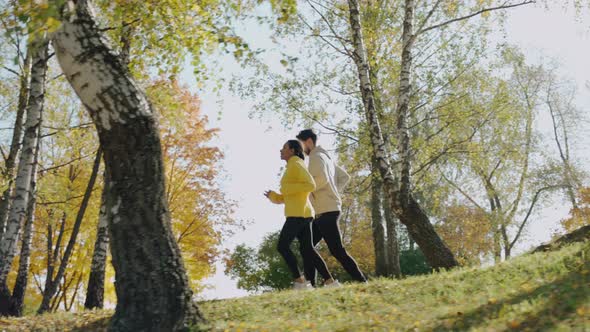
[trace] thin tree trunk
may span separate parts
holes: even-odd
[[[39,138],[38,130],[41,125],[41,115],[43,107],[48,53],[48,41],[40,37],[31,46],[32,60],[30,92],[25,123],[25,131],[22,146],[22,150],[19,161],[15,187],[6,228],[0,247],[0,313],[5,312],[10,308],[11,295],[6,283],[8,274],[11,268],[16,251],[20,229],[26,215],[29,200],[32,169],[35,150]]]
[[[56,293],[57,296],[51,301],[50,310],[48,311],[53,312],[54,312],[57,310],[59,303],[60,298],[61,300],[61,296],[63,293],[63,285],[60,283]]]
[[[508,238],[507,228],[505,224],[500,224],[500,229],[502,237],[504,244],[504,259],[507,260],[511,257],[511,251],[512,247]]]
[[[454,267],[458,265],[452,253],[435,231],[428,217],[421,208],[419,204],[408,191],[406,199],[400,199],[400,191],[396,190],[396,182],[389,164],[390,154],[384,140],[375,106],[374,94],[369,75],[369,67],[363,42],[362,31],[360,20],[359,5],[357,0],[348,0],[350,15],[350,23],[354,48],[353,58],[357,68],[364,108],[368,123],[373,153],[373,157],[379,160],[377,164],[384,183],[386,202],[402,223],[406,225],[409,233],[418,244],[431,266],[436,269]],[[411,11],[408,7],[413,1],[406,1],[406,12]]]
[[[145,331],[182,330],[204,320],[196,305],[192,301],[192,294],[177,243],[172,234],[169,211],[165,197],[165,176],[157,120],[147,99],[119,58],[111,52],[101,36],[85,0],[67,2],[73,10],[54,35],[57,58],[67,78],[89,112],[97,128],[104,155],[105,165],[108,176],[106,203],[111,252],[116,275],[117,306],[109,328],[114,331],[141,330]]]
[[[31,66],[31,57],[30,46],[26,53],[25,61],[23,65],[23,71],[20,77],[20,85],[18,103],[14,125],[13,135],[9,153],[6,159],[4,177],[8,181],[8,185],[4,192],[0,201],[0,242],[1,244],[5,229],[8,213],[10,206],[10,201],[13,183],[14,171],[17,155],[20,150],[23,127],[23,121],[28,102],[29,94],[29,89]]]
[[[375,255],[375,274],[382,277],[387,276],[387,261],[386,242],[384,222],[384,217],[382,211],[382,183],[380,177],[377,176],[377,170],[372,171],[371,188],[371,203],[372,231]],[[375,168],[375,161],[374,159],[372,167]]]
[[[75,220],[72,232],[59,266],[58,272],[55,278],[50,281],[44,292],[42,302],[38,310],[39,315],[50,309],[50,301],[55,294],[57,287],[61,280],[64,274],[75,245],[76,241],[81,225],[83,219],[97,178],[100,166],[100,162],[102,157],[102,149],[99,147],[97,151],[91,175],[83,198]],[[48,278],[52,278],[49,275]]]
[[[40,125],[38,134],[40,138],[38,139],[33,164],[31,180],[31,192],[28,205],[27,216],[24,227],[17,277],[15,283],[12,294],[12,307],[10,315],[18,316],[22,316],[25,295],[28,282],[28,277],[30,264],[31,244],[33,230],[33,226],[35,218],[36,198],[37,168],[41,145],[41,127]]]
[[[61,220],[60,227],[55,247],[53,245],[53,229],[51,220],[53,213],[51,210],[49,214],[50,221],[47,225],[47,266],[46,270],[45,283],[44,287],[42,291],[43,301],[45,301],[45,295],[52,286],[52,282],[54,279],[55,264],[57,260],[61,247],[61,241],[65,232],[65,227],[67,218],[67,214],[63,212]],[[54,306],[55,302],[54,300],[52,307]]]
[[[528,93],[525,92],[527,103],[527,112],[525,126],[525,150],[523,153],[523,165],[517,191],[517,196],[511,205],[512,207],[505,218],[502,218],[500,226],[505,256],[505,259],[510,258],[511,250],[514,244],[519,240],[521,233],[517,233],[512,241],[508,238],[507,229],[507,224],[513,221],[518,210],[523,194],[529,174],[529,168],[530,158],[533,142],[533,135],[532,131],[534,106],[530,100]],[[496,192],[495,197],[499,210],[503,210],[502,209]]]
[[[95,242],[89,278],[86,295],[86,299],[84,305],[86,309],[103,308],[104,304],[104,284],[108,243],[109,243],[107,224],[106,201],[106,194],[107,190],[106,186],[108,182],[106,172],[103,177],[105,180],[101,200],[101,206],[99,214],[99,218],[96,241]]]
[[[65,305],[65,299],[68,297],[64,298],[64,304],[66,311],[70,312],[74,304],[79,290],[81,285],[82,285],[82,273],[79,273],[78,277],[76,281],[75,288],[71,298],[70,301],[69,305]]]
[[[397,230],[397,221],[395,216],[389,205],[384,205],[384,214],[386,223],[387,237],[387,260],[388,276],[398,278],[402,277],[400,262],[400,251]]]
[[[412,52],[414,36],[413,35],[413,25],[415,4],[414,0],[405,0],[402,36],[402,50],[399,80],[400,78],[397,111],[398,148],[398,152],[400,159],[400,182],[399,199],[402,207],[409,206],[410,200],[410,145],[408,125],[408,115],[411,91],[411,70],[413,57]]]
[[[546,103],[548,107],[552,121],[554,137],[563,166],[565,182],[567,183],[566,191],[572,205],[572,210],[579,210],[579,208],[576,197],[576,193],[578,185],[574,179],[572,173],[569,151],[569,140],[567,126],[563,115],[563,111],[560,109],[560,105],[553,105],[551,89],[547,90],[547,98]],[[558,116],[561,121],[561,131],[563,138],[563,143],[561,142],[559,132]]]
[[[495,201],[491,196],[490,190],[486,188],[488,194],[491,214],[490,215],[490,222],[492,223],[491,227],[493,231],[493,247],[494,263],[497,264],[502,261],[502,247],[500,235],[499,218],[499,214],[497,210]]]

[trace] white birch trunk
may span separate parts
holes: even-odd
[[[10,200],[14,182],[14,171],[17,157],[21,147],[23,124],[24,117],[28,102],[31,65],[31,54],[30,49],[28,47],[20,78],[20,84],[18,104],[17,108],[11,145],[5,164],[5,171],[3,175],[8,183],[8,185],[3,194],[0,203],[0,242],[2,242],[2,238],[5,230],[6,222],[10,206]]]
[[[352,38],[354,48],[353,59],[357,67],[361,93],[366,116],[369,127],[373,156],[377,161],[377,166],[382,177],[385,195],[385,202],[402,222],[406,225],[411,236],[418,244],[431,266],[436,269],[454,267],[458,265],[452,253],[435,231],[427,216],[421,208],[418,202],[410,195],[408,186],[407,200],[402,201],[403,196],[396,188],[396,182],[389,163],[390,154],[382,133],[375,104],[374,93],[370,78],[370,73],[366,50],[363,41],[359,4],[357,0],[348,0]],[[413,0],[408,0],[405,10],[409,10],[408,6],[413,4]],[[412,17],[407,13],[405,17]]]
[[[41,126],[39,126],[38,138],[34,159],[31,178],[31,192],[28,204],[26,221],[24,227],[20,254],[19,259],[19,265],[16,279],[12,294],[11,312],[8,314],[15,316],[22,316],[24,304],[24,300],[28,283],[28,279],[30,263],[31,249],[31,245],[34,226],[36,203],[37,171],[41,145]]]
[[[6,230],[0,245],[0,284],[5,284],[7,276],[12,264],[16,251],[21,226],[26,216],[30,192],[31,177],[32,173],[35,149],[39,138],[38,129],[41,124],[41,115],[44,101],[46,70],[47,72],[48,44],[47,40],[38,40],[29,46],[32,48],[32,60],[30,92],[25,123],[25,131],[22,146],[22,150],[19,161],[14,193],[8,217]]]

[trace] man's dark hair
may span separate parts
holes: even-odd
[[[307,139],[311,138],[314,144],[316,144],[317,140],[317,136],[313,129],[305,129],[301,131],[300,131],[296,138],[302,141],[306,141]]]

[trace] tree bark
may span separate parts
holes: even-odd
[[[29,89],[31,66],[31,55],[30,48],[27,49],[25,60],[20,78],[20,85],[18,103],[14,126],[13,135],[9,153],[6,159],[4,177],[8,181],[8,185],[4,192],[0,201],[0,242],[1,244],[5,229],[8,213],[10,206],[10,201],[13,183],[14,171],[17,156],[21,146],[21,142],[23,127],[23,121],[28,102],[29,94]]]
[[[386,202],[402,223],[406,225],[409,233],[420,247],[430,265],[435,269],[456,267],[458,264],[452,253],[435,231],[427,216],[408,190],[407,198],[401,199],[401,192],[396,189],[396,182],[389,164],[390,153],[384,140],[375,106],[374,94],[369,74],[369,66],[363,42],[362,29],[360,18],[359,5],[357,0],[348,0],[350,16],[350,23],[354,48],[353,59],[357,67],[363,104],[369,128],[373,156],[378,162],[379,171],[383,180]],[[408,5],[414,2],[410,0],[406,4],[406,11],[411,11]]]
[[[19,259],[19,264],[17,276],[12,294],[12,307],[9,315],[16,316],[22,316],[22,313],[26,291],[28,283],[28,278],[30,263],[31,245],[34,221],[35,219],[36,197],[37,171],[41,145],[41,126],[39,126],[37,145],[35,151],[34,160],[32,168],[31,183],[31,191],[28,204],[27,215],[24,227],[20,254]]]
[[[415,4],[414,0],[405,0],[404,11],[404,16],[402,34],[402,50],[400,66],[398,102],[397,109],[398,150],[400,161],[400,180],[399,199],[403,209],[410,201],[410,151],[411,151],[408,126],[408,117],[411,89],[411,69],[413,57],[412,52],[414,36],[413,33],[413,25]]]
[[[397,230],[397,221],[395,215],[391,209],[390,205],[384,205],[384,213],[386,224],[387,236],[387,272],[388,276],[398,278],[402,277],[400,262],[400,251]]]
[[[108,234],[106,208],[106,184],[108,183],[106,171],[103,173],[104,185],[101,197],[101,208],[99,216],[99,221],[97,229],[97,237],[95,242],[86,296],[85,305],[85,309],[103,308],[104,304],[104,284],[106,265],[108,242],[109,244]],[[128,67],[130,62],[131,42],[133,34],[133,27],[122,21],[122,26],[120,39],[121,47],[120,57],[125,67]]]
[[[90,274],[87,288],[85,304],[84,305],[86,309],[103,308],[104,304],[104,285],[107,251],[109,240],[108,235],[106,205],[106,186],[108,182],[106,172],[104,178],[105,180],[101,200],[101,206],[99,214],[99,221],[97,229],[97,235],[94,247]]]
[[[17,175],[15,183],[15,189],[10,209],[6,230],[0,245],[0,284],[2,288],[6,289],[6,280],[14,258],[21,226],[26,215],[30,193],[31,176],[35,149],[39,138],[38,134],[38,130],[41,124],[41,115],[43,107],[48,54],[48,41],[40,36],[31,46],[32,60],[30,92],[25,123],[25,131],[22,146],[22,151],[19,160]]]
[[[67,78],[89,112],[97,128],[104,155],[105,165],[108,176],[106,199],[107,216],[112,258],[117,280],[115,284],[118,302],[110,327],[114,331],[140,330],[144,331],[185,330],[191,325],[205,320],[192,300],[192,295],[178,246],[172,234],[169,211],[165,197],[165,177],[157,119],[146,97],[121,61],[108,47],[103,39],[85,0],[67,2],[74,11],[69,13],[53,36],[58,60]]]
[[[385,277],[388,271],[387,266],[386,237],[384,222],[384,217],[382,211],[382,183],[380,178],[377,174],[377,170],[372,170],[371,187],[371,203],[372,231],[375,255],[375,272],[376,276]],[[374,168],[376,162],[374,159],[372,167]]]
[[[72,232],[59,266],[58,272],[54,279],[50,281],[44,291],[42,302],[38,310],[39,315],[50,309],[50,303],[64,274],[75,245],[76,241],[88,204],[90,200],[95,183],[98,175],[102,153],[102,149],[99,147],[97,151],[91,175],[83,198],[75,220]],[[51,274],[46,277],[52,279]]]

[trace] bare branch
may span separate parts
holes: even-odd
[[[62,164],[46,168],[41,169],[40,172],[46,172],[64,167],[69,165],[75,162],[89,157],[94,155],[95,154],[91,154],[89,155],[81,156],[79,157]]]
[[[308,3],[311,7],[321,18],[327,26],[334,36],[338,36],[338,34],[335,30],[332,25],[321,11],[316,8],[312,2],[313,1],[307,0]],[[345,54],[351,57],[352,57],[352,53],[347,48],[345,43],[343,43],[344,38],[340,38],[342,39],[338,39],[341,45],[341,46],[344,50]],[[327,42],[326,39],[319,36],[323,40]]]
[[[332,43],[321,35],[314,34],[313,36],[317,36],[318,37],[328,45],[334,49],[336,51],[341,54],[346,56],[351,57],[351,55],[349,51],[345,49],[346,50],[343,50]],[[298,15],[300,19],[309,29],[313,31],[313,27],[299,14]]]
[[[415,34],[411,37],[414,39],[418,36],[428,21],[432,16],[442,1],[443,0],[437,0],[437,1],[421,23],[416,31],[418,31],[419,32]]]
[[[444,180],[457,190],[467,199],[479,209],[485,213],[487,213],[487,211],[480,205],[468,194],[463,190],[456,184],[445,175],[444,172],[440,172]]]
[[[475,16],[480,15],[486,12],[517,7],[529,4],[535,3],[535,0],[528,0],[521,3],[507,5],[505,4],[500,6],[487,8],[482,9],[476,12],[440,23],[434,25],[420,30],[415,35],[420,35],[431,30],[440,28],[453,23],[460,21],[466,20]]]
[[[62,74],[59,74],[49,79],[48,81],[53,81],[65,75],[63,74],[65,73],[60,73]]]
[[[526,215],[519,227],[518,231],[513,240],[509,245],[509,249],[512,249],[515,244],[521,235],[522,232],[535,206],[541,193],[544,191],[561,188],[564,188],[568,186],[565,184],[560,184],[558,185],[547,186],[537,190],[530,205]]]
[[[18,77],[22,76],[21,75],[20,73],[15,70],[8,67],[4,65],[2,65],[2,68],[11,73],[17,76]]]

